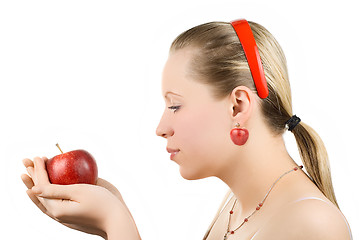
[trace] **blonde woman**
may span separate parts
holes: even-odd
[[[157,135],[167,139],[167,151],[171,154],[170,158],[178,164],[183,178],[191,180],[214,176],[219,178],[229,186],[230,190],[203,239],[209,240],[230,239],[251,239],[255,240],[270,239],[334,239],[352,239],[349,226],[337,203],[332,185],[327,154],[324,146],[318,135],[298,117],[292,113],[291,94],[285,57],[280,46],[271,34],[261,25],[241,19],[233,22],[211,22],[192,28],[178,36],[172,44],[169,56],[163,72],[162,89],[166,107],[157,129]],[[99,179],[97,186],[83,185],[58,186],[50,184],[44,167],[46,158],[35,158],[34,161],[25,158],[24,162],[29,174],[21,176],[28,189],[27,193],[34,203],[46,214],[63,224],[81,231],[99,235],[107,239],[141,239],[130,212],[117,189],[105,180]],[[304,167],[297,165],[287,152],[282,134],[287,130],[292,132],[295,136]]]

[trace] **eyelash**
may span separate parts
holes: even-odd
[[[169,108],[167,109],[174,110],[174,112],[175,112],[180,109],[181,106],[169,106],[171,107],[167,107]]]

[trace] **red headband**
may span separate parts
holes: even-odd
[[[268,89],[261,60],[255,40],[249,24],[245,19],[241,19],[230,22],[232,25],[237,35],[245,53],[249,66],[257,91],[259,97],[263,99],[268,96]]]

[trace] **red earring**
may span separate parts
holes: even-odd
[[[236,123],[235,128],[232,129],[230,133],[231,138],[234,144],[241,146],[245,144],[247,142],[249,135],[249,134],[248,130],[244,128],[240,128],[240,124],[238,123]]]

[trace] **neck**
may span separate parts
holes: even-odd
[[[285,172],[295,167],[296,165],[287,152],[282,136],[274,137],[270,134],[265,135],[261,134],[257,139],[253,133],[254,137],[251,137],[245,145],[240,147],[236,146],[238,150],[231,161],[231,166],[227,166],[225,170],[218,177],[229,186],[237,199],[237,205],[243,215],[249,215],[263,199],[274,182]]]

